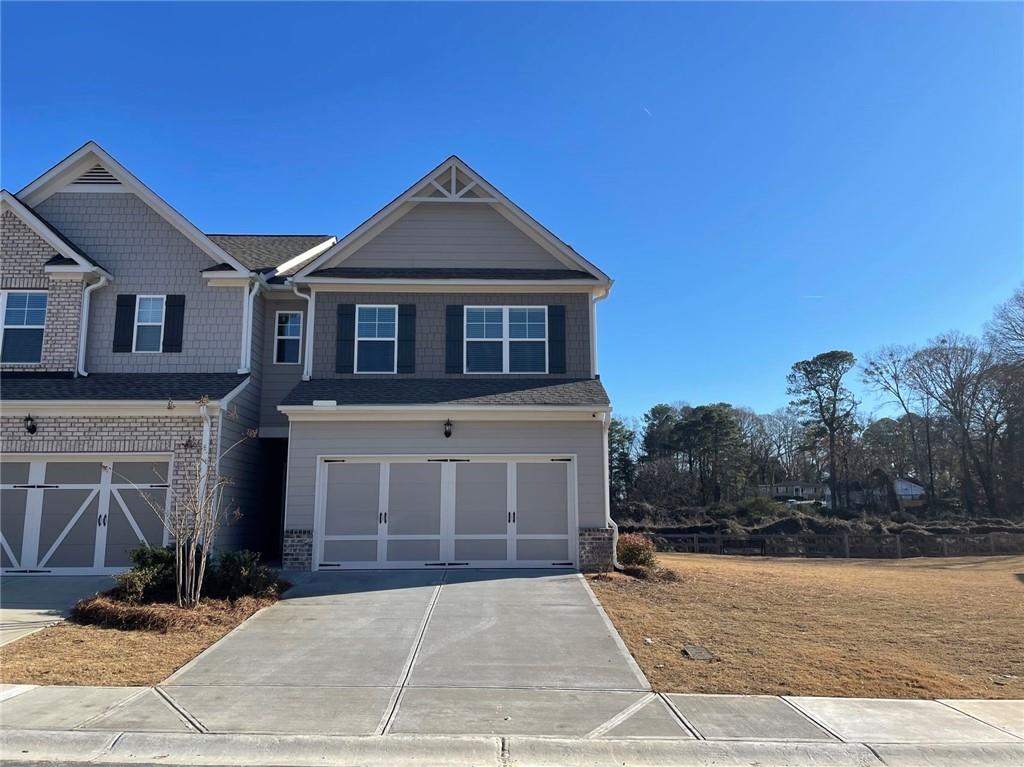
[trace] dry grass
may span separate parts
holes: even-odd
[[[150,605],[139,608],[128,608],[101,596],[92,600],[90,615],[97,616],[105,613],[115,620],[144,620],[150,625],[166,628],[149,630],[129,630],[67,621],[28,636],[0,648],[0,682],[17,684],[86,685],[112,686],[153,685],[160,682],[258,610],[277,601],[272,598],[245,598],[233,602],[206,599],[195,610],[184,610],[174,605]]]
[[[656,689],[663,691],[897,697],[961,697],[1022,698],[1024,689],[1024,557],[918,559],[897,561],[772,559],[662,553],[658,563],[679,573],[678,583],[637,580],[623,575],[591,579],[592,586],[633,654]],[[683,643],[705,645],[718,659],[708,662],[689,660],[679,652]]]

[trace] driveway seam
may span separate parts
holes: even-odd
[[[102,711],[90,717],[71,728],[74,730],[87,729],[88,725],[104,717],[110,713],[120,710],[141,697],[146,693],[149,688],[142,686],[138,691],[109,708]]]
[[[626,721],[649,703],[658,697],[655,693],[651,692],[643,695],[638,699],[583,736],[584,739],[592,739],[605,734]]]
[[[433,594],[423,617],[420,628],[392,698],[377,728],[377,732],[382,735],[388,735],[399,708],[410,676],[419,652],[431,617],[447,578],[447,568],[442,573],[441,580],[435,587]]]
[[[835,731],[794,701],[785,696],[776,696],[790,706],[807,719],[835,738],[840,742],[846,743],[849,742]]]
[[[933,699],[938,703],[958,713],[980,722],[980,723],[998,730],[1012,737],[1024,740],[1024,739],[1012,732],[998,725],[991,723],[958,708],[948,703],[941,699]]]
[[[667,706],[669,710],[678,720],[685,730],[689,732],[698,740],[707,740],[703,734],[686,718],[672,700],[664,693],[658,693],[658,695]]]
[[[180,704],[172,698],[170,694],[159,686],[153,688],[157,694],[173,711],[184,719],[186,723],[200,733],[206,734],[210,731],[203,725],[201,721],[189,712]]]

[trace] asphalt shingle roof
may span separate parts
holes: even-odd
[[[273,269],[293,258],[317,246],[333,236],[325,234],[297,235],[220,234],[208,234],[209,239],[249,269],[255,271]]]
[[[188,373],[120,374],[92,373],[86,377],[79,378],[8,375],[0,375],[0,401],[7,402],[29,400],[93,400],[196,401],[205,394],[212,400],[218,400],[238,386],[247,376],[234,373]]]
[[[599,379],[581,379],[485,378],[467,377],[426,379],[405,378],[389,379],[320,379],[299,383],[285,398],[283,405],[311,405],[316,400],[335,400],[339,406],[352,405],[462,405],[497,406],[607,406],[610,400]]]
[[[582,270],[562,269],[429,268],[330,267],[314,271],[311,276],[362,279],[469,279],[492,280],[565,280],[578,279],[597,280],[594,276]]]

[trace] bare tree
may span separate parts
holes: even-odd
[[[1013,296],[995,310],[993,318],[986,326],[986,339],[996,356],[1004,363],[1019,367],[1024,365],[1024,285],[1015,290]]]

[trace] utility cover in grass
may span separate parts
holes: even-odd
[[[713,654],[703,646],[687,644],[684,644],[682,649],[683,655],[690,659],[702,661],[709,661],[714,660]]]

